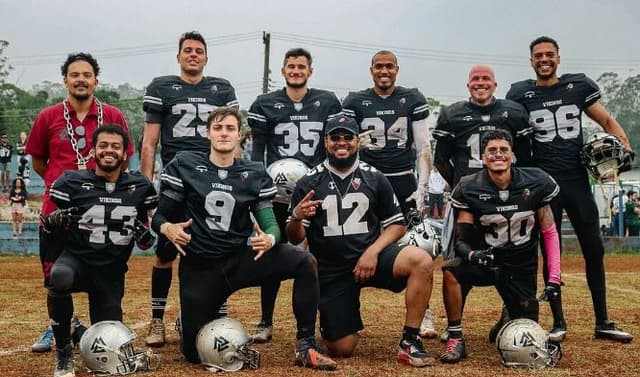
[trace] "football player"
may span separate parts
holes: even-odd
[[[206,122],[211,111],[220,106],[238,106],[234,88],[226,79],[204,76],[204,68],[208,61],[206,42],[202,35],[195,31],[185,33],[180,37],[177,61],[180,66],[180,75],[161,76],[154,79],[146,89],[143,99],[143,109],[146,113],[141,155],[140,170],[147,178],[152,179],[154,170],[157,145],[161,144],[161,154],[163,165],[168,164],[178,151],[185,150],[208,151],[210,146],[206,131]],[[159,347],[165,344],[165,328],[163,320],[166,302],[172,279],[172,266],[178,252],[164,237],[160,237],[156,249],[156,257],[151,280],[151,297],[152,319],[149,326],[149,332],[145,341],[148,346]],[[226,306],[221,309],[221,315],[226,314]]]
[[[285,88],[258,96],[248,112],[248,123],[252,130],[253,142],[251,156],[252,161],[265,162],[265,150],[266,152],[266,167],[283,158],[297,158],[309,166],[315,166],[325,158],[325,150],[322,141],[324,137],[324,127],[327,120],[340,114],[342,110],[340,102],[333,92],[308,87],[308,81],[313,72],[312,57],[309,51],[301,48],[296,48],[286,51],[281,71],[286,83]],[[273,314],[276,297],[279,289],[279,281],[261,287],[262,318],[252,337],[256,343],[268,342],[271,338]],[[287,242],[285,227],[289,204],[274,202],[272,206],[282,234],[282,242]]]
[[[422,210],[428,190],[427,186],[431,161],[428,128],[426,120],[430,113],[430,109],[423,94],[415,88],[407,88],[395,85],[399,68],[397,58],[391,51],[382,50],[373,55],[370,70],[374,87],[351,93],[343,100],[344,114],[355,118],[364,132],[370,132],[364,138],[365,147],[360,151],[360,158],[383,173],[389,181],[400,204],[400,208],[407,219],[412,207]],[[421,329],[421,336],[434,337],[438,334],[433,327],[432,312],[427,309]],[[419,185],[413,172],[417,159]]]
[[[190,363],[200,362],[196,346],[196,337],[201,327],[215,318],[219,308],[232,293],[245,287],[258,286],[266,281],[294,278],[293,309],[297,322],[296,365],[325,370],[335,370],[338,364],[323,354],[315,339],[315,324],[319,293],[315,258],[291,245],[279,243],[280,231],[272,210],[271,202],[277,190],[262,163],[233,158],[240,139],[241,114],[235,107],[221,107],[212,112],[206,125],[211,146],[209,153],[193,152],[180,152],[164,169],[161,180],[162,192],[159,207],[153,219],[154,231],[167,237],[181,254],[179,273],[182,328],[182,352]],[[188,220],[176,215],[185,207]],[[258,221],[253,225],[250,213]]]
[[[492,66],[479,64],[471,67],[468,77],[467,86],[470,96],[468,100],[457,102],[442,109],[433,134],[437,141],[434,160],[436,168],[451,187],[455,187],[461,177],[481,170],[483,166],[481,155],[481,140],[487,132],[498,129],[506,130],[514,136],[516,141],[515,151],[518,163],[523,165],[530,164],[530,142],[528,136],[531,131],[526,110],[519,103],[495,98],[494,94],[497,87],[497,83]],[[459,282],[446,266],[443,270],[443,293],[446,305],[449,327],[456,329],[461,328],[463,309],[466,298],[473,286],[494,285],[494,277],[490,270],[471,267],[477,271],[465,277],[464,282]],[[494,326],[489,333],[489,341],[493,342],[507,315],[506,311]],[[444,241],[444,250],[443,259],[455,258],[453,243]],[[453,228],[455,223],[454,213],[448,207],[445,218],[445,225],[447,229]],[[445,352],[441,359],[454,363],[460,359]]]
[[[310,170],[296,185],[291,202],[291,216],[286,227],[290,241],[295,243],[307,238],[310,251],[318,261],[320,285],[320,329],[331,354],[343,357],[351,357],[359,341],[358,331],[363,328],[360,312],[360,292],[363,287],[374,287],[400,292],[406,288],[406,318],[397,356],[399,362],[419,367],[434,365],[435,361],[424,349],[419,336],[419,328],[431,291],[433,264],[431,257],[423,250],[414,246],[400,246],[397,242],[406,231],[404,217],[388,180],[380,171],[358,159],[359,127],[355,120],[349,117],[341,116],[328,121],[324,140],[328,159]]]
[[[508,131],[497,129],[485,133],[482,143],[482,161],[487,168],[462,178],[452,192],[452,206],[457,210],[455,239],[454,243],[456,258],[446,261],[448,273],[453,275],[460,284],[469,284],[486,279],[495,285],[504,302],[511,319],[526,318],[538,321],[538,301],[536,297],[538,257],[538,238],[541,234],[548,254],[547,266],[551,274],[544,292],[545,298],[553,297],[560,290],[560,259],[558,235],[549,203],[558,193],[559,189],[554,180],[538,168],[513,168],[513,139]],[[461,321],[449,317],[449,337],[446,349],[441,358],[441,362],[454,363],[467,356]],[[448,287],[444,287],[446,305],[451,305],[446,295]],[[496,274],[493,278],[484,278],[490,274]]]
[[[118,125],[105,125],[94,132],[92,142],[96,166],[95,170],[66,171],[55,182],[50,191],[51,200],[60,208],[42,218],[43,231],[66,230],[57,234],[64,246],[62,254],[56,259],[51,269],[50,286],[47,302],[57,349],[57,361],[53,377],[74,377],[74,369],[70,327],[73,310],[72,292],[88,292],[90,318],[92,323],[108,320],[122,321],[122,311],[121,302],[124,294],[125,276],[134,238],[142,249],[151,247],[155,240],[148,228],[147,211],[156,207],[158,197],[153,185],[141,173],[125,173],[120,171],[127,157],[125,152],[129,145],[129,138],[126,131]]]
[[[586,169],[581,165],[580,152],[583,144],[582,117],[584,113],[601,126],[606,132],[615,136],[622,142],[625,150],[624,163],[620,171],[630,170],[634,154],[626,134],[616,119],[610,115],[599,101],[601,94],[597,84],[583,74],[564,74],[558,78],[557,71],[560,59],[558,42],[543,35],[530,43],[530,63],[536,75],[536,80],[525,80],[512,84],[506,98],[522,103],[529,113],[529,119],[534,131],[532,142],[533,159],[536,165],[554,177],[561,188],[560,195],[551,204],[557,228],[560,229],[563,208],[567,213],[577,237],[585,260],[587,281],[591,294],[595,317],[595,337],[629,343],[633,337],[608,319],[607,311],[604,263],[604,248],[600,230],[598,210],[592,193]],[[567,326],[562,307],[561,295],[549,302],[554,318],[550,337],[559,342],[566,336]],[[545,281],[550,274],[544,269]]]

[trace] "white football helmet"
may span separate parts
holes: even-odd
[[[624,153],[623,146],[618,138],[607,133],[600,132],[593,135],[589,139],[583,146],[581,152],[581,159],[583,164],[594,178],[599,181],[604,182],[612,181],[622,164],[624,159]]]
[[[274,162],[267,168],[267,172],[273,180],[277,188],[276,196],[274,202],[285,204],[289,204],[291,196],[295,187],[297,181],[305,175],[308,169],[307,165],[303,162],[294,158],[285,158]]]
[[[497,336],[496,343],[497,348],[502,360],[503,365],[510,367],[521,367],[538,369],[548,367],[554,367],[561,357],[562,353],[559,344],[549,342],[549,337],[545,330],[537,323],[529,319],[521,318],[510,321],[502,327]]]
[[[251,339],[242,325],[239,321],[228,317],[223,317],[210,322],[202,327],[199,332],[196,339],[196,346],[200,360],[208,370],[216,372],[221,371],[230,372],[237,371],[245,367],[252,369],[258,369],[260,362],[260,356],[259,352],[248,347],[252,343]]]
[[[438,228],[441,233],[442,225],[437,222],[421,215],[415,211],[409,214],[409,222],[407,231],[403,237],[398,242],[419,247],[427,251],[432,257],[434,260],[441,252],[441,246]]]
[[[80,353],[85,366],[92,372],[111,375],[123,375],[145,370],[156,370],[160,363],[160,356],[150,351],[144,352],[135,351],[133,344],[136,335],[120,321],[102,321],[94,324],[85,331],[79,343]]]

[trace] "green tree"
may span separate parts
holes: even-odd
[[[600,76],[597,81],[601,88],[602,94],[602,101],[604,105],[624,128],[627,135],[634,150],[638,151],[640,147],[640,95],[640,74],[623,79],[616,73],[609,72]]]

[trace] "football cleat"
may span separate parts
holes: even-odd
[[[595,338],[612,340],[624,343],[630,343],[633,339],[633,335],[620,329],[614,322],[607,320],[600,325],[596,325],[595,330]]]
[[[52,348],[54,337],[52,329],[49,327],[45,329],[41,336],[31,347],[31,352],[38,353],[50,352]]]
[[[549,333],[549,339],[551,342],[558,343],[562,342],[566,337],[567,333],[567,327],[565,322],[561,322],[559,323],[554,323]]]
[[[416,367],[421,367],[432,366],[436,364],[435,358],[431,357],[427,351],[425,350],[419,337],[416,337],[415,340],[408,340],[404,339],[400,342],[397,354],[397,361],[402,364],[410,365]]]
[[[257,325],[254,332],[251,336],[254,343],[266,343],[272,340],[273,325],[267,325],[264,321],[260,321]]]
[[[462,359],[467,357],[466,351],[466,347],[465,343],[464,338],[449,338],[446,345],[445,352],[440,356],[440,361],[444,363],[457,363]]]
[[[337,363],[326,355],[317,343],[314,337],[305,338],[299,339],[296,344],[295,355],[295,365],[297,366],[320,370],[337,370]]]
[[[506,323],[510,321],[509,316],[505,306],[503,306],[501,316],[498,321],[494,324],[490,330],[488,335],[488,339],[490,343],[495,343],[496,341],[497,336],[500,330],[504,325]]]
[[[165,334],[165,326],[163,320],[158,318],[152,318],[152,319],[149,325],[149,329],[148,334],[145,340],[145,345],[152,347],[161,347],[166,343]]]
[[[53,376],[56,377],[75,377],[74,365],[73,356],[73,347],[71,344],[67,344],[64,348],[57,348],[56,352],[57,354],[56,364]]]
[[[433,315],[432,311],[430,309],[426,309],[420,328],[419,335],[424,338],[432,339],[437,337],[438,335],[436,331],[434,326]]]

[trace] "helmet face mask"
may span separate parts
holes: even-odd
[[[196,340],[196,346],[200,360],[207,369],[211,371],[220,371],[231,372],[240,370],[244,367],[251,369],[258,369],[260,364],[260,356],[259,352],[250,348],[251,339],[240,322],[228,317],[214,320],[203,326],[198,333]]]
[[[86,330],[80,341],[79,348],[85,366],[92,372],[111,375],[123,375],[133,373],[140,370],[156,370],[160,362],[159,356],[150,351],[145,353],[135,351],[133,344],[136,335],[120,321],[102,321],[94,324]]]
[[[267,167],[267,172],[273,180],[277,188],[276,196],[273,201],[278,203],[289,204],[294,189],[297,181],[305,175],[308,169],[307,165],[303,162],[294,158],[285,158],[274,162]]]
[[[534,369],[549,367],[554,367],[560,359],[562,354],[559,344],[555,344],[550,342],[547,334],[538,323],[529,319],[521,318],[510,321],[502,327],[497,336],[496,345],[498,351],[502,359],[503,365],[509,367],[518,367]]]
[[[420,247],[429,253],[434,260],[441,252],[441,245],[439,235],[436,229],[438,224],[427,218],[422,216],[416,212],[409,214],[408,228],[406,233],[399,241],[400,243]]]
[[[609,182],[615,180],[618,169],[622,166],[624,157],[624,151],[622,143],[615,136],[602,132],[593,135],[583,147],[581,151],[581,159],[582,163],[592,176],[595,179],[601,182]]]

